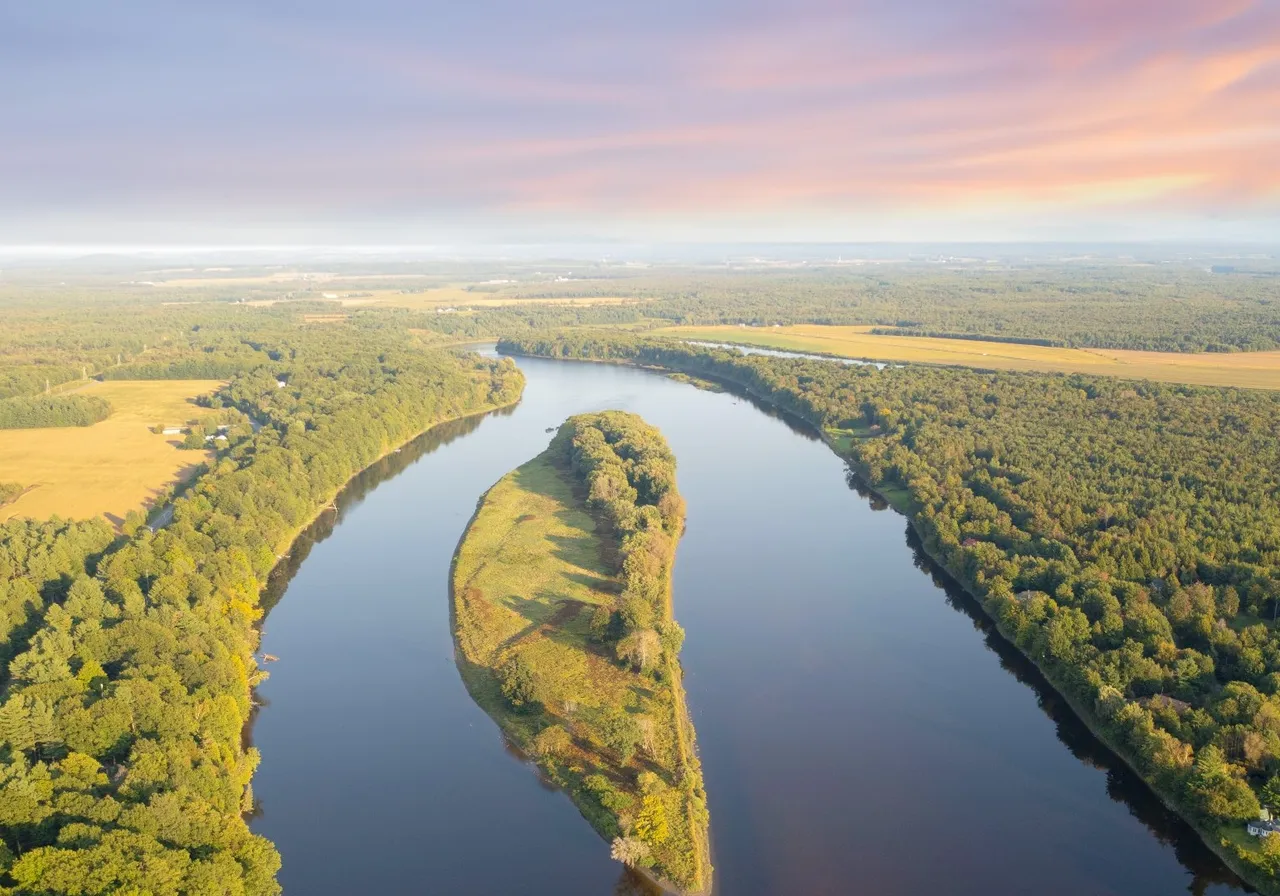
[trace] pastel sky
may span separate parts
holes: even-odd
[[[648,0],[642,3],[488,0],[447,3],[382,0],[219,0],[215,2],[46,0],[0,4],[0,239],[9,243],[112,238],[422,240],[485,236],[826,239],[997,239],[1205,237],[1280,240],[1280,0]]]

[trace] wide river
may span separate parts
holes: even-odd
[[[678,481],[689,508],[675,571],[675,614],[688,633],[682,656],[710,801],[717,893],[744,894],[983,894],[1160,896],[1241,892],[1235,877],[1083,727],[1036,673],[918,551],[903,518],[861,492],[841,460],[811,434],[731,394],[714,394],[643,370],[520,358],[529,382],[517,408],[437,428],[361,475],[298,544],[273,580],[263,650],[276,656],[251,736],[264,757],[253,786],[262,807],[253,829],[275,841],[284,857],[280,879],[288,896],[371,894],[609,894],[647,891],[608,858],[608,850],[564,796],[542,785],[533,769],[507,750],[495,725],[469,700],[454,666],[448,591],[450,558],[481,494],[506,472],[544,450],[553,428],[574,413],[613,408],[635,412],[662,429],[678,458]]]

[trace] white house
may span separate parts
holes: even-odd
[[[1248,822],[1246,829],[1250,835],[1261,838],[1267,837],[1280,830],[1280,823],[1273,820],[1260,818],[1256,820]]]

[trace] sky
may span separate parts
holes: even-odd
[[[913,240],[1216,239],[1280,242],[1280,0],[726,0],[393,2],[389,0],[220,0],[216,3],[46,0],[0,4],[0,244],[143,242],[424,244],[493,240]]]

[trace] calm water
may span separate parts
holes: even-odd
[[[479,497],[496,479],[545,448],[552,429],[571,414],[610,407],[637,412],[664,430],[679,460],[679,485],[688,502],[688,529],[679,549],[675,578],[676,615],[688,632],[683,658],[711,805],[717,891],[721,894],[1115,894],[1119,896],[1241,892],[1228,871],[1077,723],[1036,674],[917,551],[902,518],[860,493],[840,460],[811,435],[733,395],[707,393],[644,370],[522,359],[528,390],[517,409],[442,427],[366,472],[299,545],[273,581],[263,650],[277,655],[252,735],[264,758],[254,784],[262,809],[253,827],[279,845],[287,894],[605,894],[645,892],[608,859],[606,848],[568,802],[506,750],[496,727],[467,697],[453,663],[447,587],[450,558]]]

